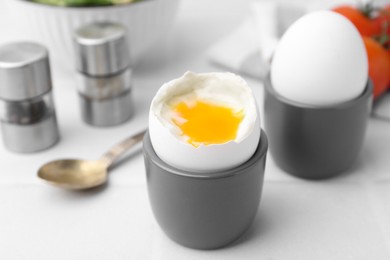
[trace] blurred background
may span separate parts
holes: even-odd
[[[208,252],[191,250],[177,245],[166,238],[155,221],[148,203],[143,159],[139,148],[111,174],[109,186],[87,193],[71,193],[57,190],[42,183],[36,176],[37,167],[50,160],[69,157],[96,158],[106,149],[121,139],[147,127],[150,102],[157,90],[163,83],[178,77],[188,70],[196,72],[229,71],[242,75],[251,87],[262,113],[263,87],[262,80],[268,69],[269,60],[280,36],[296,18],[313,10],[326,9],[348,3],[357,6],[353,0],[293,0],[289,1],[237,0],[145,0],[118,6],[88,7],[60,7],[17,0],[0,0],[0,44],[23,40],[37,41],[48,47],[53,77],[53,90],[62,140],[51,149],[29,155],[12,153],[0,145],[0,259],[263,259],[341,259],[390,260],[390,203],[389,157],[390,151],[390,96],[387,88],[375,102],[374,112],[370,119],[363,149],[355,165],[345,173],[333,179],[313,182],[292,177],[276,166],[271,156],[268,156],[264,192],[259,213],[253,228],[242,241],[226,249]],[[120,22],[127,27],[133,74],[132,78],[136,113],[127,123],[109,128],[88,127],[81,119],[77,93],[76,70],[72,45],[72,30],[88,21],[99,21],[108,19]],[[375,0],[375,6],[390,5],[390,0]]]

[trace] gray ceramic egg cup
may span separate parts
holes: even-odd
[[[227,245],[239,238],[251,225],[256,215],[260,200],[262,190],[266,157],[268,143],[266,134],[262,131],[259,145],[254,155],[248,161],[237,167],[228,170],[204,173],[197,173],[181,170],[165,163],[157,156],[152,146],[148,133],[144,136],[143,147],[147,178],[149,197],[152,209],[157,221],[167,236],[178,243],[187,247],[199,249],[216,249]]]
[[[274,91],[269,76],[265,79],[264,112],[264,124],[269,137],[271,155],[278,166],[290,174],[303,178],[314,179],[320,179],[334,176],[349,168],[357,157],[362,147],[372,103],[372,84],[369,80],[363,93],[355,99],[340,104],[325,106],[312,106],[303,104],[286,99]]]

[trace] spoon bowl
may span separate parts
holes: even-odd
[[[50,162],[42,166],[38,171],[38,177],[54,185],[64,188],[76,190],[89,189],[101,185],[107,181],[107,164],[103,161],[99,160],[93,161],[73,159],[66,159],[64,160],[58,160]]]

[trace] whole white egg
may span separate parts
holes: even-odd
[[[181,77],[166,83],[159,89],[152,101],[149,116],[149,132],[152,145],[157,155],[168,164],[180,169],[195,172],[212,172],[232,168],[241,164],[250,159],[257,149],[260,138],[260,122],[258,110],[254,97],[250,88],[242,78],[231,73],[206,73],[196,74],[188,71]],[[221,127],[220,132],[212,133],[215,139],[224,136],[225,129],[217,123],[218,118],[212,119],[216,122],[210,122],[210,118],[202,120],[208,114],[206,110],[201,113],[196,114],[190,119],[180,118],[175,110],[181,103],[187,110],[194,107],[196,102],[202,102],[213,107],[216,106],[217,111],[231,111],[241,117],[234,139],[225,141],[221,143],[202,143],[202,141],[193,140],[180,128],[182,124],[197,120],[198,128],[202,135],[207,135],[213,131],[211,124],[215,127]]]
[[[329,11],[319,11],[305,15],[294,23],[281,38],[274,54],[271,66],[271,80],[274,90],[282,96],[288,99],[305,104],[319,106],[337,104],[357,98],[365,89],[368,78],[368,60],[363,41],[354,25],[344,17],[339,14]]]

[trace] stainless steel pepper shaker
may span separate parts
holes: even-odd
[[[80,99],[82,116],[83,120],[90,125],[99,126],[108,126],[117,125],[126,121],[131,117],[134,112],[132,98],[132,72],[130,66],[130,61],[126,38],[126,31],[125,27],[119,24],[107,22],[100,22],[85,25],[79,28],[75,32],[74,37],[76,60],[76,64],[78,72],[78,87]]]
[[[0,120],[4,145],[10,150],[16,152],[25,153],[34,152],[45,149],[55,144],[59,139],[59,135],[54,105],[52,95],[52,86],[48,53],[46,48],[36,43],[28,42],[18,42],[0,46]]]

